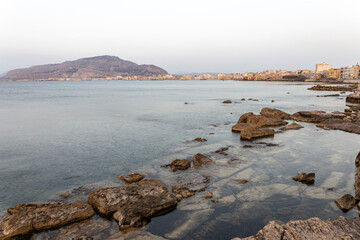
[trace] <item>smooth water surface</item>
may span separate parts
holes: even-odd
[[[280,145],[276,147],[243,148],[244,142],[239,140],[239,134],[231,133],[231,127],[241,114],[251,111],[258,114],[262,107],[274,107],[290,113],[305,110],[343,111],[346,106],[343,93],[340,97],[319,98],[315,96],[329,93],[308,91],[309,84],[270,82],[195,81],[83,81],[79,82],[0,82],[0,211],[19,203],[46,200],[56,192],[104,180],[116,180],[116,176],[139,170],[161,181],[170,186],[186,175],[191,180],[194,170],[173,173],[158,166],[177,158],[190,158],[198,152],[211,156],[218,164],[195,173],[210,176],[212,180],[208,190],[214,193],[214,202],[203,199],[203,193],[182,201],[176,210],[169,214],[155,218],[144,228],[152,233],[172,239],[225,239],[248,236],[255,233],[270,220],[285,222],[291,219],[304,219],[314,216],[333,219],[341,215],[351,217],[357,214],[355,210],[344,214],[332,202],[346,193],[353,194],[354,172],[354,159],[359,149],[360,136],[339,131],[327,131],[316,128],[314,124],[301,123],[305,128],[278,134],[273,138],[258,140]],[[302,171],[316,173],[316,182],[312,187],[291,181],[291,177]],[[229,146],[228,155],[214,154],[216,148]],[[196,137],[204,137],[209,140],[205,143],[192,143],[187,141]],[[240,186],[232,180],[244,177],[249,180],[248,184]],[[227,99],[233,100],[233,104],[222,104]],[[255,97],[258,101],[242,100]]]

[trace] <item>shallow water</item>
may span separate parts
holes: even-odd
[[[341,215],[351,217],[358,215],[356,209],[343,214],[332,201],[347,193],[354,194],[354,159],[358,152],[360,136],[339,131],[327,131],[316,128],[313,124],[301,123],[305,128],[298,130],[291,130],[259,141],[279,144],[279,146],[246,148],[241,147],[249,142],[240,141],[239,134],[231,133],[231,127],[241,114],[251,111],[257,113],[264,107],[273,107],[292,113],[303,110],[343,111],[345,107],[344,94],[339,97],[316,98],[328,92],[307,91],[308,84],[268,82],[200,81],[86,81],[82,82],[0,82],[0,212],[18,203],[49,199],[56,192],[104,180],[110,180],[118,183],[115,176],[134,171],[140,171],[160,180],[170,187],[181,181],[196,182],[209,175],[211,180],[207,190],[213,192],[215,203],[204,199],[204,192],[182,201],[176,210],[164,216],[154,218],[144,229],[154,234],[172,239],[224,239],[253,235],[270,220],[285,222],[292,219],[304,219],[315,216],[334,219]],[[173,173],[158,166],[177,158],[189,159],[198,152],[208,155],[216,161],[216,165],[196,170]],[[291,177],[302,171],[316,173],[315,185],[308,186],[292,181]],[[204,137],[209,140],[205,143],[187,142],[196,137]],[[217,149],[228,145],[227,155],[213,153]],[[241,186],[232,180],[240,178],[248,179],[249,183]],[[255,98],[260,101],[241,101],[242,98]],[[234,104],[221,104],[226,99],[231,99]]]

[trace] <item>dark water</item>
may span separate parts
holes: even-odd
[[[313,124],[301,123],[305,128],[295,131],[288,131],[262,141],[280,144],[276,147],[241,148],[246,143],[239,141],[239,135],[231,132],[231,127],[242,113],[251,111],[257,113],[264,107],[275,107],[290,113],[303,110],[343,111],[345,107],[344,96],[318,99],[316,95],[329,93],[309,91],[307,84],[256,82],[209,81],[103,81],[85,82],[0,82],[0,211],[19,203],[45,200],[58,191],[104,180],[116,180],[115,176],[138,170],[162,181],[169,186],[185,176],[182,172],[173,173],[158,166],[177,158],[189,158],[198,152],[209,155],[216,161],[217,165],[196,172],[189,170],[186,176],[190,180],[204,174],[212,178],[208,190],[214,193],[215,203],[203,199],[202,193],[182,201],[174,212],[154,219],[144,228],[151,233],[173,239],[225,239],[248,236],[255,233],[270,220],[285,222],[292,219],[304,219],[315,216],[325,219],[334,219],[341,215],[352,217],[358,215],[355,210],[343,214],[332,201],[346,193],[354,194],[354,159],[360,148],[359,144],[360,136],[339,131],[327,131],[316,128]],[[316,173],[316,182],[312,187],[291,181],[290,177],[302,171]],[[228,156],[215,154],[215,149],[229,145]],[[196,137],[206,137],[209,141],[201,144],[185,142]],[[237,178],[246,178],[250,183],[240,186],[232,181]],[[241,101],[242,98],[255,98],[260,101]],[[226,99],[231,99],[234,104],[221,104]],[[240,161],[231,161],[236,157]]]

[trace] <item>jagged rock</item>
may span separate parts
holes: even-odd
[[[238,121],[238,123],[246,123],[248,118],[249,117],[254,115],[253,112],[249,112],[247,113],[246,113],[241,116],[240,117]]]
[[[177,159],[173,161],[172,162],[170,165],[172,171],[174,172],[178,170],[184,170],[188,169],[191,165],[191,162],[188,160],[181,160]]]
[[[352,209],[356,205],[356,201],[354,197],[353,196],[349,194],[345,194],[345,195],[341,197],[341,198],[334,201],[339,208],[343,211],[346,212]]]
[[[328,130],[341,130],[347,132],[353,133],[360,134],[360,124],[356,122],[352,122],[345,119],[327,119],[329,120],[322,121],[322,122],[317,124],[316,126],[323,129]]]
[[[323,111],[301,111],[291,115],[292,120],[303,122],[319,123],[328,119],[334,118],[338,118],[341,119],[347,116],[343,113],[327,113]]]
[[[137,173],[132,173],[130,174],[129,174],[125,176],[117,176],[117,178],[126,182],[127,183],[132,183],[142,181],[140,180],[144,179],[145,175]]]
[[[318,218],[312,218],[305,220],[299,220],[291,221],[285,224],[281,225],[274,221],[270,221],[266,226],[255,235],[247,238],[243,238],[242,240],[297,240],[330,239],[350,239],[360,239],[360,218],[349,219],[341,217],[336,220],[332,221],[324,221]],[[235,238],[232,240],[240,240],[239,238]]]
[[[260,113],[263,116],[271,118],[275,118],[279,119],[288,120],[290,119],[290,114],[284,112],[280,110],[273,108],[263,108]]]
[[[205,142],[208,140],[204,138],[196,138],[191,141],[198,142]]]
[[[118,221],[121,229],[129,227],[138,227],[142,225],[152,217],[172,210],[177,206],[177,198],[171,193],[168,190],[160,181],[153,179],[146,179],[139,182],[118,187],[104,188],[90,194],[88,198],[89,204],[97,211],[101,214],[109,217],[112,216]]]
[[[253,130],[261,128],[259,126],[246,123],[238,123],[233,126],[232,127],[232,131],[235,132],[240,132],[244,130]]]
[[[255,138],[265,137],[272,136],[276,133],[275,132],[273,129],[256,129],[254,130],[243,130],[240,135],[241,139],[251,140]]]
[[[56,228],[70,223],[83,220],[89,218],[95,214],[92,208],[89,204],[77,202],[69,204],[67,204],[60,202],[47,202],[45,203],[30,203],[17,205],[13,208],[9,208],[8,211],[11,215],[3,220],[0,224],[0,240],[13,238],[12,237],[30,234],[35,231],[48,230],[46,229]]]
[[[315,180],[315,173],[308,173],[308,174],[303,172],[301,173],[300,173],[292,178],[294,181],[298,181],[305,184],[314,184]]]
[[[210,159],[203,155],[199,153],[197,153],[197,154],[193,156],[194,168],[197,168],[203,165],[205,165],[213,163],[213,160]]]
[[[205,199],[209,199],[213,197],[213,196],[212,192],[207,192],[204,197]]]
[[[228,104],[233,102],[230,100],[226,100],[221,103]]]
[[[296,130],[304,127],[296,123],[291,123],[293,124],[290,124],[284,127],[280,128],[280,130]]]
[[[222,147],[218,149],[214,152],[218,153],[221,153],[228,150],[230,148],[226,147]]]
[[[247,123],[258,126],[259,127],[264,127],[275,126],[286,125],[287,123],[287,122],[281,119],[273,118],[266,117],[261,115],[253,115],[248,117],[246,123]]]

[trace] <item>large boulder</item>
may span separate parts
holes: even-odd
[[[260,113],[263,116],[271,118],[275,118],[279,119],[288,120],[290,119],[290,114],[284,112],[280,110],[273,108],[263,108]]]
[[[318,218],[312,218],[305,220],[294,220],[282,225],[279,224],[274,221],[270,221],[266,226],[255,235],[247,238],[243,238],[242,240],[280,240],[284,239],[289,240],[301,240],[324,239],[360,239],[360,218],[349,219],[341,217],[336,220],[332,221],[325,221]],[[235,238],[232,240],[240,240],[240,238]]]
[[[253,130],[243,130],[240,135],[241,139],[250,140],[254,139],[255,138],[267,137],[272,136],[276,133],[275,132],[273,129],[257,129]]]
[[[202,166],[203,165],[205,165],[213,163],[213,162],[214,161],[209,158],[199,153],[197,153],[197,154],[193,156],[194,168],[198,168]]]
[[[88,201],[91,206],[102,215],[109,217],[113,216],[119,223],[121,229],[134,226],[136,227],[140,226],[154,216],[173,210],[176,206],[178,201],[174,195],[168,191],[168,190],[160,181],[152,179],[146,179],[139,182],[118,187],[104,188],[90,194],[88,198]]]
[[[334,201],[339,208],[343,211],[346,212],[352,209],[356,205],[356,201],[354,197],[353,196],[349,194],[345,194],[345,195],[341,197],[341,198]]]
[[[11,215],[3,220],[0,224],[0,240],[11,239],[11,238],[23,235],[27,235],[37,231],[45,230],[59,227],[74,222],[83,220],[89,218],[94,215],[94,211],[89,204],[77,202],[69,204],[67,204],[60,202],[48,202],[44,203],[35,203],[21,204],[17,205],[13,208],[9,208],[8,211]]]

